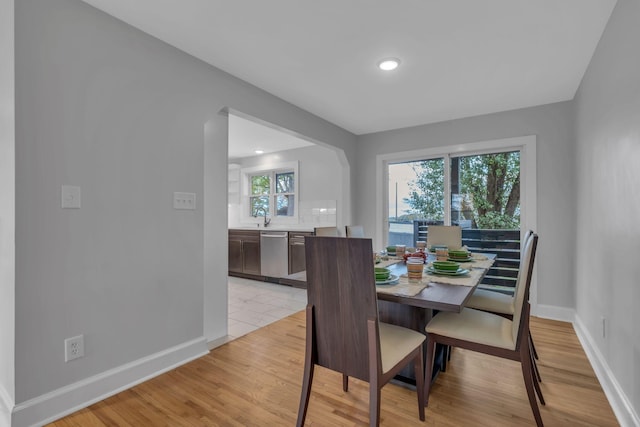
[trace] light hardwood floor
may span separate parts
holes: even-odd
[[[134,426],[295,426],[302,379],[305,329],[302,311],[214,349],[210,354],[75,413],[50,425],[56,427]],[[383,387],[381,402],[381,426],[510,426],[535,425],[524,387],[520,366],[515,362],[455,349],[447,371],[439,375],[433,387],[424,424],[418,420],[416,392],[392,383]],[[540,357],[538,364],[543,380],[541,387],[548,405],[540,408],[545,426],[614,426],[618,423],[570,324],[561,322],[531,318],[531,329]],[[306,426],[353,426],[368,425],[368,384],[352,379],[348,393],[342,392],[342,375],[317,367],[307,419]]]

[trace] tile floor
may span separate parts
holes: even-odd
[[[229,341],[304,309],[307,302],[306,290],[267,282],[263,282],[228,276],[228,336],[209,344],[211,348]]]

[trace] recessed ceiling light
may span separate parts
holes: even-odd
[[[400,60],[396,58],[387,58],[378,62],[378,67],[382,70],[386,71],[390,71],[395,69],[399,66],[400,62]]]
[[[262,154],[265,152],[262,150],[258,149],[254,151],[256,152],[254,153],[258,154]]]

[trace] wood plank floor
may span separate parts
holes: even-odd
[[[210,354],[70,415],[49,425],[55,427],[134,426],[295,426],[301,385],[304,353],[304,315],[300,312],[213,350]],[[383,387],[381,403],[381,426],[507,426],[535,425],[524,387],[519,364],[455,348],[447,372],[440,374],[433,386],[425,422],[419,422],[416,392],[392,383]],[[531,318],[531,329],[540,357],[538,364],[543,380],[541,387],[548,405],[540,408],[545,426],[614,426],[618,423],[570,324],[561,322]],[[349,393],[343,393],[341,375],[318,367],[313,385],[306,426],[353,426],[368,425],[368,384],[352,379]]]

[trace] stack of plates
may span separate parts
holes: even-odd
[[[386,268],[379,267],[375,267],[374,269],[376,281],[381,281],[386,280],[389,278],[390,274],[390,270]]]
[[[469,269],[462,269],[457,262],[447,261],[435,261],[426,268],[428,273],[443,275],[452,276],[456,276],[463,275],[469,273]]]
[[[391,284],[398,281],[398,276],[391,274],[389,269],[380,267],[374,268],[375,274],[376,285],[382,285]]]
[[[465,250],[449,250],[448,255],[448,259],[451,261],[464,262],[468,262],[473,260],[471,253]]]

